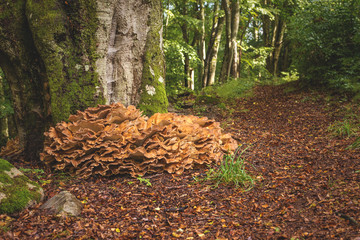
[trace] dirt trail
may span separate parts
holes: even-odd
[[[165,173],[145,177],[152,183],[151,187],[129,177],[95,178],[85,181],[68,178],[60,178],[48,173],[47,179],[52,181],[45,186],[48,198],[63,189],[71,191],[84,203],[85,207],[80,218],[70,217],[65,219],[41,214],[37,206],[17,216],[2,237],[8,239],[213,239],[355,239],[360,236],[360,151],[344,150],[352,140],[330,138],[326,129],[333,120],[342,117],[337,109],[339,105],[329,103],[316,93],[306,92],[298,92],[284,93],[284,87],[258,87],[253,98],[240,100],[231,107],[235,109],[231,116],[226,116],[227,121],[226,128],[247,149],[243,155],[248,162],[248,169],[257,178],[256,186],[251,190],[246,192],[229,186],[224,186],[214,189],[208,184],[195,183],[194,177],[201,177],[207,169],[187,171],[183,176],[175,177]],[[225,118],[219,117],[219,121],[225,122]]]

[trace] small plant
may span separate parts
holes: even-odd
[[[149,187],[153,186],[152,185],[149,179],[141,178],[143,177],[139,176],[136,178],[140,181],[140,185],[142,183]]]
[[[18,169],[24,173],[28,173],[39,174],[41,174],[39,175],[44,174],[44,170],[42,169],[36,169],[24,168],[20,168]]]
[[[215,181],[215,187],[222,183],[227,184],[235,184],[236,188],[240,187],[244,188],[248,190],[252,189],[255,180],[247,172],[244,164],[245,160],[242,156],[246,149],[239,153],[240,149],[239,146],[233,155],[224,155],[224,158],[218,169],[214,169],[212,168],[208,171],[207,175],[204,180]]]
[[[328,131],[331,132],[334,136],[343,137],[350,137],[356,135],[358,128],[353,122],[347,119],[343,121],[337,121],[332,124],[328,127]]]
[[[22,167],[18,169],[25,174],[30,174],[34,176],[38,179],[41,180],[44,176],[44,171],[43,169],[39,169],[23,168]]]

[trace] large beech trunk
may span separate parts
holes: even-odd
[[[51,125],[62,120],[66,120],[71,113],[102,103],[120,102],[126,105],[135,104],[147,114],[158,112],[166,112],[167,106],[164,84],[164,60],[161,46],[162,42],[161,0],[146,1],[140,0],[82,0],[76,1],[46,0],[42,1],[30,0],[5,0],[0,3],[0,65],[11,90],[17,128],[21,146],[25,151],[27,160],[35,160],[42,147],[43,133]]]

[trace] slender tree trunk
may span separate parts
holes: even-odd
[[[184,85],[186,88],[190,87],[190,81],[189,83],[190,73],[190,59],[188,54],[186,52],[184,55]],[[189,35],[188,31],[188,27],[186,22],[185,22],[181,24],[182,35],[185,43],[189,45],[190,43]],[[188,13],[187,6],[187,0],[185,0],[181,10],[181,14],[185,17]]]
[[[279,74],[278,63],[279,65],[279,59],[281,52],[283,44],[284,35],[286,27],[285,21],[281,20],[280,15],[276,15],[273,24],[272,39],[271,37],[270,46],[272,47],[272,51],[269,56],[267,60],[267,68],[269,72],[276,76]]]
[[[208,76],[206,85],[209,86],[215,84],[215,78],[217,63],[218,53],[222,34],[224,25],[224,18],[220,18],[218,27],[216,31],[215,38],[212,50],[212,52],[209,58],[209,65]]]
[[[271,46],[270,35],[270,31],[271,21],[269,16],[267,15],[262,15],[262,20],[263,28],[262,26],[263,32],[263,37],[264,45],[265,47],[269,47]],[[269,7],[270,3],[271,5],[271,0],[262,0],[262,4],[264,8]]]
[[[205,33],[205,17],[204,0],[198,0],[198,4],[200,8],[199,17],[200,22],[201,20],[201,27],[199,37],[199,56],[200,60],[199,73],[198,79],[203,79],[206,55]]]
[[[229,2],[229,0],[222,0],[222,6],[225,12],[226,26],[226,40],[225,49],[222,68],[221,71],[220,82],[225,82],[229,77],[238,78],[237,65],[238,60],[237,49],[237,35],[239,27],[240,15],[240,5],[239,0],[236,0]]]
[[[202,80],[202,86],[204,87],[215,84],[215,77],[217,61],[218,52],[222,33],[224,25],[224,17],[219,17],[219,14],[220,6],[218,2],[215,2],[214,11],[213,25],[212,28],[206,57],[205,62],[203,79]]]
[[[277,36],[274,46],[273,57],[273,72],[274,76],[278,76],[280,72],[279,71],[278,64],[279,66],[279,60],[283,44],[284,35],[286,27],[286,25],[284,21],[279,21],[278,25],[279,25]]]
[[[241,29],[241,33],[239,41],[240,41],[239,46],[238,63],[238,71],[237,69],[238,73],[238,77],[240,78],[241,68],[242,49],[242,46],[241,48],[243,41],[243,40],[245,36],[246,32],[249,27],[249,26],[252,21],[252,16],[250,15],[249,19],[246,25]],[[257,37],[255,36],[254,36],[255,38]]]

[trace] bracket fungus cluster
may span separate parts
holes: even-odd
[[[179,115],[172,113],[156,114],[149,118],[141,115],[140,111],[133,106],[125,107],[120,103],[109,105],[100,105],[95,108],[89,108],[83,112],[78,111],[76,115],[71,115],[68,122],[62,122],[51,128],[45,135],[44,149],[40,159],[50,166],[58,170],[63,170],[84,177],[96,174],[106,176],[129,173],[133,176],[144,175],[145,173],[166,171],[170,173],[180,174],[186,169],[192,168],[196,165],[207,164],[220,161],[223,152],[234,151],[237,146],[236,141],[228,134],[223,134],[219,123],[209,119],[190,116]]]

